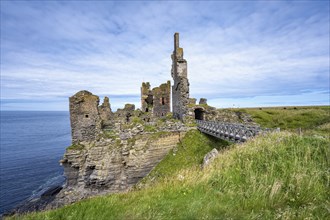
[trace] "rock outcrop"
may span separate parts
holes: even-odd
[[[130,138],[116,133],[111,133],[112,138],[106,138],[102,137],[99,141],[86,142],[82,142],[78,145],[74,145],[68,148],[61,162],[64,168],[64,172],[67,179],[66,185],[53,202],[49,204],[49,208],[58,207],[67,204],[95,195],[118,192],[128,190],[149,173],[160,161],[180,140],[184,135],[185,131],[162,131],[153,133],[143,132],[143,128],[140,127]]]
[[[219,153],[217,149],[214,148],[204,156],[202,165],[202,169],[203,169],[209,165],[216,157]]]

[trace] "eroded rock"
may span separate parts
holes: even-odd
[[[202,166],[201,166],[203,170],[206,166],[207,166],[215,159],[218,154],[218,150],[214,148],[211,151],[204,156]]]

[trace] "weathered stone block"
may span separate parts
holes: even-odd
[[[215,148],[213,149],[208,153],[204,156],[202,166],[202,168],[204,168],[214,160],[218,154],[217,148],[216,150]]]

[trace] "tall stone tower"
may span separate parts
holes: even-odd
[[[98,108],[99,102],[99,97],[87,91],[80,91],[74,95],[69,98],[70,108],[70,116],[72,139],[72,144],[78,144],[83,141],[90,141],[94,140],[101,129],[101,120]]]
[[[187,114],[187,107],[189,100],[189,82],[187,76],[187,61],[183,57],[183,48],[179,48],[179,33],[174,33],[174,50],[171,56],[172,60],[172,65],[171,74],[174,81],[174,85],[172,87],[172,99],[173,113],[173,117],[177,119],[184,120],[184,118]]]

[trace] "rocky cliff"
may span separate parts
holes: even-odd
[[[61,162],[64,168],[64,174],[67,179],[66,184],[63,189],[48,206],[48,208],[58,207],[67,204],[92,196],[129,190],[133,186],[153,169],[170,150],[174,148],[188,129],[179,122],[165,122],[161,130],[156,130],[152,132],[145,131],[145,127],[139,123],[132,128],[116,131],[117,130],[103,131],[97,140],[81,142],[72,146],[68,147]]]

